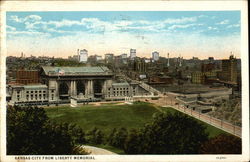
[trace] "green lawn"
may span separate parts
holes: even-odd
[[[158,107],[149,103],[137,102],[132,105],[118,105],[114,103],[102,104],[100,105],[102,106],[86,105],[74,108],[67,106],[50,107],[45,109],[49,118],[54,121],[61,123],[61,122],[74,123],[82,127],[85,132],[92,129],[96,127],[101,130],[107,135],[108,135],[113,128],[117,128],[124,127],[128,129],[135,128],[139,128],[143,127],[145,123],[152,121],[152,115],[155,113],[160,111],[165,112],[178,112],[175,109],[168,107],[167,108],[163,107]],[[206,125],[208,134],[210,138],[222,133],[227,133],[219,129],[201,121],[197,119],[196,120]],[[124,154],[124,151],[120,149],[107,145],[94,145],[94,146],[109,150],[118,154]]]
[[[178,111],[169,107],[168,108],[162,107],[157,107],[151,104],[142,102],[137,102],[132,105],[118,105],[114,103],[108,104],[102,104],[101,106],[87,105],[74,108],[67,106],[62,106],[47,108],[45,109],[50,119],[57,122],[63,122],[74,123],[82,127],[86,131],[90,130],[96,127],[101,130],[107,135],[113,128],[117,128],[124,127],[128,129],[135,128],[141,128],[146,123],[152,121],[152,115],[160,110],[164,112],[174,112]],[[207,126],[207,132],[209,132],[209,137],[213,137],[217,135],[225,132],[217,128],[199,120],[197,120]]]
[[[136,103],[132,105],[121,105],[109,104],[98,106],[89,105],[73,108],[66,106],[61,106],[50,108],[45,109],[50,119],[57,122],[63,122],[74,123],[82,127],[86,131],[91,130],[94,126],[101,130],[105,133],[109,133],[113,128],[117,128],[124,127],[128,129],[133,128],[140,128],[146,123],[152,120],[152,114],[159,111],[151,104],[145,103]]]

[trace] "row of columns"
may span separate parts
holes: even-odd
[[[94,95],[94,93],[93,80],[87,80],[87,82],[85,82],[85,97],[93,97]],[[72,96],[77,96],[77,81],[70,81],[70,85],[69,94]]]
[[[85,89],[85,97],[90,98],[90,97],[94,97],[94,82],[93,84],[94,80],[92,79],[88,80],[87,79],[84,83]],[[71,96],[77,96],[77,80],[73,80],[71,81],[65,81],[68,86],[69,90],[68,89],[68,94]],[[107,92],[107,87],[110,87],[111,83],[112,85],[112,80],[103,80],[104,82],[102,84],[102,91],[101,91],[105,96]],[[61,83],[59,82],[61,81],[55,81],[55,86],[54,84],[55,90],[55,99],[58,99],[60,94],[59,89]]]

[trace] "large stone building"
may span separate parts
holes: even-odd
[[[53,101],[67,99],[70,97],[83,98],[104,98],[107,91],[107,88],[111,87],[113,74],[107,67],[60,67],[44,66],[41,70],[41,75],[42,83],[48,86],[49,95],[48,97],[49,101]]]
[[[123,100],[128,97],[138,96],[145,95],[151,95],[152,93],[143,88],[139,83],[129,82],[115,82],[113,72],[106,67],[64,67],[46,66],[42,66],[40,72],[41,83],[32,85],[17,85],[13,86],[9,85],[7,89],[8,93],[11,97],[10,102],[8,103],[17,104],[28,104],[32,103],[41,104],[53,104],[68,103],[72,99],[76,100],[76,102],[94,101],[101,100]]]
[[[7,90],[7,94],[12,94],[10,95],[11,99],[11,103],[22,103],[27,102],[25,103],[42,102],[48,102],[48,90],[46,85],[36,84],[32,84],[34,85],[16,85],[8,86]]]

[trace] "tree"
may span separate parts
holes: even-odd
[[[88,137],[89,144],[90,143],[95,144],[99,144],[103,143],[104,139],[104,135],[101,130],[100,130],[95,127],[87,133]]]
[[[129,132],[128,136],[125,141],[124,146],[124,150],[126,154],[137,154],[141,152],[140,148],[141,150],[141,147],[140,146],[142,141],[140,140],[142,139],[141,136],[140,132],[139,132],[135,129],[131,129]]]
[[[57,124],[50,122],[43,108],[31,107],[19,107],[16,106],[12,107],[8,107],[7,110],[7,154],[10,155],[59,155],[72,154],[76,143],[73,138],[69,131],[69,124],[65,123],[61,124]]]
[[[205,131],[206,128],[200,123],[196,120],[186,115],[182,114],[178,112],[179,113],[163,113],[155,114],[153,118],[153,122],[145,126],[142,131],[142,137],[141,149],[141,153],[148,154],[194,154],[198,153],[200,148],[201,144],[208,140],[208,135]]]
[[[114,142],[114,135],[116,134],[117,130],[118,129],[114,128],[113,129],[109,135],[107,141],[109,145],[114,146],[115,145]]]
[[[102,144],[104,140],[104,134],[101,132],[103,131],[97,130],[95,134],[95,143],[98,144]]]
[[[242,143],[241,139],[237,137],[232,135],[222,134],[211,139],[203,144],[200,151],[203,154],[241,154],[242,150]]]
[[[126,139],[128,135],[127,129],[123,127],[119,129],[114,135],[114,145],[112,145],[118,148],[124,149],[124,144]]]

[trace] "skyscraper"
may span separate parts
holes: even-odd
[[[222,73],[221,80],[228,81],[232,82],[237,83],[237,59],[232,55],[230,55],[229,59],[226,59],[222,60]]]
[[[134,59],[136,56],[136,49],[130,49],[130,59],[134,60]]]
[[[88,56],[88,51],[85,49],[81,50],[80,51],[80,58],[79,56],[80,60],[78,61],[83,62],[87,62]]]
[[[153,52],[152,53],[152,58],[154,61],[158,61],[159,59],[159,52],[155,51]]]

